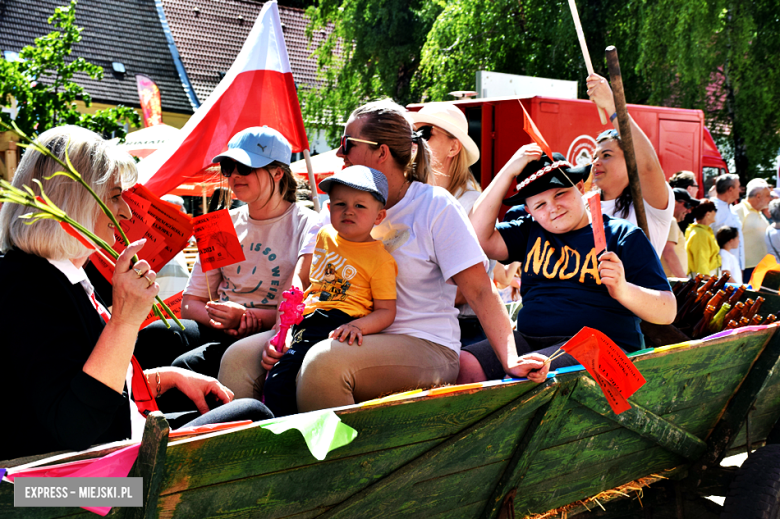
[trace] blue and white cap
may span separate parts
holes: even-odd
[[[211,162],[216,163],[225,158],[229,158],[247,166],[254,168],[264,167],[274,161],[278,161],[288,165],[290,164],[292,149],[286,138],[277,130],[265,126],[261,127],[251,127],[239,132],[230,139],[227,151],[213,158]]]
[[[383,204],[386,204],[388,196],[388,184],[386,176],[379,171],[366,166],[354,165],[343,169],[332,176],[322,180],[319,184],[319,188],[327,194],[334,183],[338,183],[358,190],[367,192],[371,194],[379,201]]]

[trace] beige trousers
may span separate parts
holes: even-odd
[[[226,350],[222,357],[218,377],[220,382],[233,391],[235,398],[250,398],[261,399],[263,386],[266,376],[266,371],[261,367],[262,352],[269,340],[275,335],[275,331],[270,330],[249,336],[234,343]]]
[[[388,334],[377,334],[364,337],[362,346],[329,339],[316,344],[307,354],[299,374],[297,389],[297,403],[300,412],[349,405],[391,393],[455,382],[458,374],[459,366],[458,354],[453,350],[433,342],[406,335]]]

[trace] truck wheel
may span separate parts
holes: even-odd
[[[780,445],[767,445],[751,454],[739,469],[730,486],[729,493],[725,500],[721,519],[780,519]]]

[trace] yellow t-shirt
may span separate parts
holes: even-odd
[[[700,273],[706,275],[717,275],[717,268],[721,266],[720,250],[711,227],[696,223],[688,226],[685,233],[686,241],[686,248],[688,259],[688,273],[694,275]]]
[[[338,233],[330,224],[320,230],[317,236],[310,272],[311,285],[305,294],[305,316],[318,309],[325,310],[337,309],[357,318],[373,312],[373,299],[396,300],[396,286],[397,266],[395,260],[386,250],[381,241],[363,242],[352,242],[339,238]]]

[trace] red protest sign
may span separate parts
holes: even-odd
[[[597,255],[606,250],[606,241],[603,220],[603,216],[601,211],[600,196],[600,192],[596,191],[589,193],[586,197],[591,216],[593,233],[594,237],[595,249]]]
[[[626,400],[632,395],[645,383],[645,379],[621,349],[603,333],[594,329],[585,327],[561,348],[579,361],[593,377],[602,389],[614,412],[618,414],[631,407]]]
[[[183,296],[183,291],[164,300],[164,302],[171,310],[177,318],[181,319],[181,308]],[[140,328],[141,330],[159,319],[159,317],[151,310],[142,324]],[[160,308],[166,319],[170,319],[170,317],[164,309]]]
[[[193,232],[197,242],[202,271],[205,272],[244,261],[245,257],[228,210],[224,209],[207,214],[193,219]]]
[[[523,111],[524,117],[524,121],[523,130],[529,135],[533,141],[539,145],[551,161],[553,160],[553,153],[551,149],[522,104],[518,99],[518,101]]]
[[[161,200],[144,186],[138,184],[123,193],[123,197],[132,211],[131,219],[119,221],[130,242],[146,237],[147,242],[138,254],[139,258],[147,261],[153,270],[158,271],[186,246],[192,233],[192,225],[189,217],[174,205]],[[93,254],[90,259],[109,282],[113,276],[113,265],[97,254]],[[120,253],[127,247],[117,230],[115,234],[116,242],[113,248]]]

